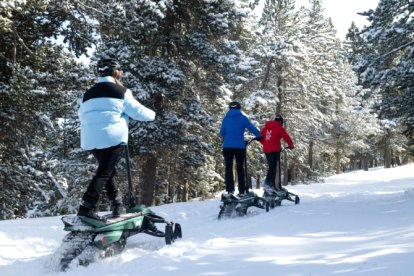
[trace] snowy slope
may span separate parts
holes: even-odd
[[[325,183],[288,187],[290,191],[297,193],[302,199],[298,206],[285,201],[282,206],[267,212],[253,207],[248,217],[217,221],[219,199],[166,205],[152,208],[155,213],[182,224],[184,238],[170,246],[165,246],[163,239],[141,234],[130,238],[126,250],[123,254],[103,260],[86,267],[74,267],[65,273],[55,273],[48,267],[51,257],[65,234],[59,217],[0,221],[0,275],[89,275],[239,275],[414,275],[414,164],[390,169],[374,169],[368,172],[360,171],[342,174],[328,178]]]

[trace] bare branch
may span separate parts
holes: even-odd
[[[24,40],[22,39],[18,33],[16,28],[13,25],[13,32],[16,36],[18,38],[17,40],[30,55],[34,55],[34,52],[31,51],[29,47],[25,44]]]

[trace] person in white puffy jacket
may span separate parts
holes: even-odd
[[[123,86],[120,81],[122,73],[120,65],[116,60],[109,58],[103,58],[98,61],[97,69],[99,76],[96,84],[84,93],[82,101],[78,110],[78,114],[81,125],[81,148],[85,150],[90,150],[98,162],[98,167],[95,175],[89,184],[79,207],[78,216],[85,216],[97,219],[100,217],[95,213],[95,208],[100,196],[101,192],[105,186],[111,205],[113,217],[118,217],[125,212],[123,207],[121,195],[119,194],[117,185],[114,179],[116,172],[115,167],[124,148],[124,144],[128,143],[128,123],[129,117],[136,120],[145,121],[151,121],[155,119],[155,112],[139,103],[133,96],[131,91]]]

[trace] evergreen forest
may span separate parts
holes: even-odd
[[[414,158],[414,2],[410,0],[381,0],[375,9],[361,12],[370,23],[362,29],[351,23],[345,40],[339,39],[331,19],[324,15],[323,0],[309,0],[309,7],[295,7],[295,0],[265,0],[261,13],[257,12],[259,0],[1,0],[0,8],[0,219],[59,215],[76,212],[83,194],[96,169],[95,160],[91,154],[80,149],[78,106],[84,92],[96,82],[96,61],[103,56],[115,57],[122,66],[124,86],[130,89],[138,101],[156,112],[156,120],[149,122],[130,121],[129,150],[135,197],[140,204],[152,205],[211,198],[224,189],[224,163],[221,149],[222,139],[219,134],[221,123],[231,101],[238,101],[255,126],[260,129],[278,113],[285,118],[285,126],[295,144],[295,149],[283,153],[284,186],[321,181],[328,175],[378,166],[388,168],[408,163]],[[249,179],[253,188],[260,186],[266,173],[267,163],[259,143],[252,143],[247,152]],[[126,162],[123,158],[119,164],[117,180],[126,191]],[[104,210],[108,207],[104,195],[99,209]]]

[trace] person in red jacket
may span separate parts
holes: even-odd
[[[271,121],[266,122],[264,126],[261,131],[262,138],[260,142],[263,146],[263,152],[265,153],[268,164],[268,170],[265,181],[264,186],[265,190],[271,191],[277,188],[275,184],[275,179],[279,161],[280,163],[281,139],[283,139],[288,145],[289,150],[294,148],[294,146],[291,138],[283,126],[283,119],[281,115],[276,115],[275,119]]]

